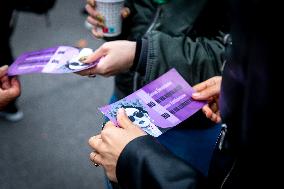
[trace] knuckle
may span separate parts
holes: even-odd
[[[108,76],[106,77],[110,76],[110,70],[108,69],[111,69],[107,67],[103,69],[102,69],[101,73],[103,74],[101,75]]]
[[[107,51],[108,49],[108,45],[109,44],[105,43],[101,46],[101,50],[103,51]]]
[[[102,138],[103,138],[109,135],[109,128],[107,127],[105,128],[101,131],[101,134]]]
[[[108,50],[108,46],[107,45],[103,45],[100,50],[102,50],[100,51],[104,54],[107,54]],[[97,33],[101,36],[102,36],[104,35],[100,32]]]

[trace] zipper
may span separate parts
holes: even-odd
[[[227,126],[226,124],[222,124],[221,126],[222,128],[219,136],[219,140],[218,149],[221,151],[223,149],[224,141],[226,136],[227,130]],[[221,183],[220,189],[222,189],[230,176],[232,172],[235,167],[236,163],[236,159],[233,163],[233,164],[223,180],[222,185]]]
[[[149,27],[144,35],[145,36],[146,35],[153,30],[153,29],[156,24],[161,12],[161,6],[158,6],[158,7],[153,20]]]
[[[153,30],[156,24],[161,13],[161,6],[158,6],[153,20],[149,26],[147,30],[143,36],[145,37],[148,34]],[[136,71],[134,74],[133,83],[133,91],[136,91],[138,86],[138,79],[139,75]]]
[[[235,166],[236,162],[236,160],[235,160],[229,172],[228,173],[225,177],[221,185],[220,189],[222,189],[224,185],[227,181],[233,170]]]

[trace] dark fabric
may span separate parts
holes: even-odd
[[[177,37],[173,37],[163,33],[154,31],[150,33],[147,38],[148,40],[148,55],[146,71],[145,77],[143,79],[139,84],[140,87],[150,82],[163,74],[172,68],[175,68],[190,85],[194,85],[211,77],[221,74],[221,70],[222,64],[224,60],[222,60],[222,53],[224,52],[224,48],[221,37],[215,38],[200,37],[193,40],[191,38],[184,36]],[[165,43],[167,46],[172,48],[163,47]]]
[[[132,67],[131,66],[130,71],[135,71],[137,69],[137,65],[140,58],[141,51],[142,45],[142,40],[140,39],[139,38],[136,42],[136,46],[135,55]]]
[[[133,82],[135,73],[130,71],[129,72],[118,74],[120,75],[115,76],[115,83],[114,92],[119,100],[129,95],[133,92]]]
[[[190,186],[187,188],[198,188],[197,184],[200,179],[196,171],[181,160],[173,155],[158,143],[155,139],[148,135],[135,139],[128,144],[123,151],[118,160],[117,169],[116,171],[119,184],[122,188],[127,189],[165,189],[182,188],[182,186]],[[168,182],[175,180],[177,182]],[[180,178],[179,181],[175,179]]]
[[[144,76],[146,72],[147,65],[148,51],[148,40],[144,39],[142,39],[142,42],[141,55],[140,55],[137,67],[137,72],[142,76]]]
[[[0,16],[1,32],[0,39],[1,43],[0,50],[0,66],[5,65],[9,65],[13,62],[13,58],[10,43],[11,37],[13,29],[11,22],[13,10],[12,5],[11,6],[8,2],[0,6]]]
[[[185,124],[173,128],[171,132],[167,132],[163,134],[158,137],[158,141],[163,145],[176,156],[179,157],[187,163],[196,169],[203,175],[207,177],[213,153],[220,135],[221,125],[215,125],[211,127],[196,127],[192,121],[191,123],[191,127],[185,127]],[[183,140],[182,143],[179,139]],[[200,125],[200,123],[197,124]]]
[[[129,8],[131,12],[131,14],[128,18],[123,21],[122,30],[122,34],[117,38],[120,39],[125,39],[133,41],[135,41],[142,38],[142,37],[146,32],[150,24],[153,19],[157,6],[157,5],[150,0],[141,0],[137,1],[133,0],[126,0],[125,2],[125,6]],[[134,79],[134,75],[136,74],[132,71],[128,71],[130,72],[118,74],[115,78],[115,85],[114,90],[116,94],[117,94],[119,99],[121,99],[127,96],[133,92],[134,84],[133,85]]]
[[[282,117],[281,112],[275,111],[275,106],[282,104],[278,86],[282,86],[282,71],[278,69],[279,64],[283,58],[283,49],[276,44],[283,44],[283,37],[277,38],[283,34],[283,29],[279,29],[279,23],[282,23],[283,13],[280,2],[276,1],[252,0],[231,0],[232,26],[232,39],[233,45],[231,51],[233,56],[228,62],[225,67],[223,78],[221,98],[221,110],[223,119],[228,125],[229,143],[233,149],[238,159],[227,182],[224,185],[225,188],[255,188],[260,185],[263,188],[276,188],[278,184],[283,185],[282,180],[276,173],[278,168],[283,166],[283,160],[279,155],[279,149],[283,148],[281,144],[282,132],[277,130],[274,126],[282,122]]]

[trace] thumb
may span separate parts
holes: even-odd
[[[12,88],[15,88],[20,89],[21,87],[20,81],[15,77],[14,76],[11,80],[11,84]]]
[[[194,86],[193,88],[196,92],[192,94],[193,99],[198,100],[208,100],[213,97],[217,95],[218,96],[220,92],[221,78],[220,76],[216,76],[209,79]]]
[[[88,63],[92,63],[94,62],[106,54],[106,52],[104,48],[101,47],[99,48],[94,52],[87,57],[86,58],[84,61],[83,59],[83,63],[90,64]]]
[[[130,126],[133,125],[133,124],[129,118],[128,117],[124,109],[122,108],[120,108],[117,113],[117,120],[118,124],[121,128],[126,129]]]
[[[8,65],[3,65],[5,66],[0,67],[0,78],[4,76],[4,74],[5,76],[8,69]]]
[[[197,92],[192,94],[192,98],[196,100],[211,100],[214,96],[218,95],[218,91],[219,92],[215,87],[211,87],[207,88],[201,91],[202,92]]]
[[[19,96],[21,92],[21,88],[20,83],[17,79],[18,78],[13,77],[11,80],[11,85],[10,92],[14,97],[18,97]]]

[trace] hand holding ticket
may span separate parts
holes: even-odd
[[[97,61],[90,64],[85,64],[81,61],[87,56],[90,55],[93,51],[92,49],[88,48],[79,49],[74,47],[66,46],[59,46],[57,47],[51,48],[25,53],[18,57],[14,63],[10,66],[7,74],[11,76],[15,75],[19,75],[35,73],[51,73],[55,74],[76,72],[90,68],[95,66],[99,62]]]
[[[183,79],[175,69],[172,69],[154,81],[121,100],[109,105],[100,108],[100,111],[114,123],[117,124],[116,117],[118,109],[124,108],[127,115],[131,121],[152,136],[157,137],[171,128],[172,128],[191,116],[205,105],[206,101],[196,101],[191,98],[192,94],[194,91],[190,85]]]

